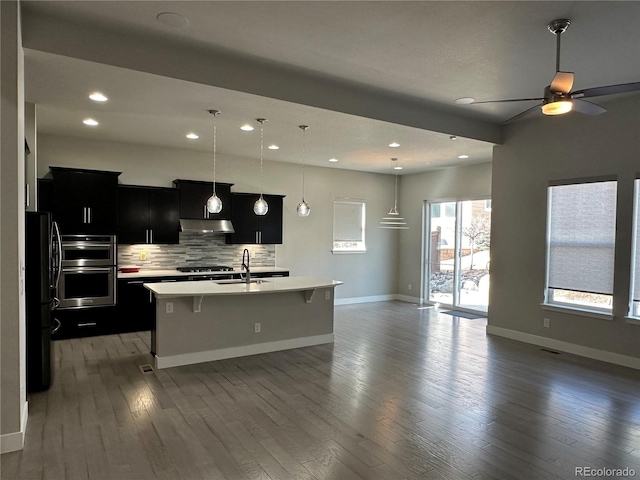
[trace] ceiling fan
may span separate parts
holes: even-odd
[[[457,102],[461,103],[469,103],[474,105],[490,103],[499,103],[529,101],[540,101],[542,102],[503,122],[507,123],[526,115],[540,107],[544,115],[560,115],[573,110],[588,115],[597,115],[607,112],[605,108],[582,99],[640,90],[640,82],[612,85],[592,88],[571,92],[574,80],[574,73],[560,71],[560,54],[561,36],[568,28],[571,22],[567,19],[557,19],[547,25],[548,30],[556,36],[556,73],[551,82],[544,90],[543,98],[524,98],[520,99],[464,102]]]

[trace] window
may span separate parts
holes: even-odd
[[[636,317],[640,317],[640,179],[636,179],[635,183],[634,218],[632,262],[631,298],[631,304],[630,315]]]
[[[440,218],[441,214],[441,204],[437,203],[439,204],[432,204],[431,207],[431,218]]]
[[[365,241],[365,201],[355,199],[335,198],[334,204],[333,253],[349,253],[366,252]]]
[[[452,218],[456,216],[456,206],[455,202],[451,202],[449,203],[445,203],[444,206],[444,213],[445,217],[447,217]]]
[[[612,312],[612,302],[616,219],[616,199],[617,185],[615,181],[597,181],[599,182],[551,186],[548,191],[547,285],[546,304],[607,312]]]

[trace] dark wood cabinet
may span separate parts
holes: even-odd
[[[213,191],[213,183],[211,182],[178,179],[173,182],[180,193],[180,218],[185,219],[222,219],[227,220],[231,218],[231,194],[230,189],[233,184],[220,183],[216,182],[216,194],[222,201],[222,211],[216,214],[209,213],[206,208],[206,204]]]
[[[117,290],[118,296],[117,307],[120,327],[122,332],[151,330],[154,326],[155,320],[155,306],[151,292],[144,287],[143,283],[148,282],[148,283],[161,281],[157,278],[136,278],[134,279],[119,279],[117,283]]]
[[[117,192],[119,172],[113,172],[75,169],[58,167],[50,167],[53,175],[53,197],[52,208],[53,218],[58,224],[62,234],[116,234],[117,228]]]
[[[53,188],[53,179],[44,179],[40,178],[37,183],[38,187],[37,194],[38,199],[37,202],[37,210],[41,212],[53,212],[53,199],[54,195]]]
[[[179,192],[175,189],[167,188],[121,185],[118,189],[118,244],[179,244]]]
[[[282,244],[283,210],[283,195],[262,195],[269,206],[266,216],[256,216],[253,210],[254,204],[260,195],[245,193],[231,193],[231,219],[234,227],[235,233],[227,235],[226,243],[231,244]]]

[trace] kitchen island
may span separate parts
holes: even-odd
[[[256,279],[251,283],[240,283],[236,280],[178,282],[164,283],[145,283],[144,287],[152,292],[155,300],[155,328],[152,332],[152,352],[155,356],[155,365],[158,369],[302,347],[333,342],[334,289],[343,282],[313,277],[279,277],[281,278]]]

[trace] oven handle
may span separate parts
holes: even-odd
[[[66,267],[62,269],[63,273],[84,273],[105,272],[113,272],[116,267]]]

